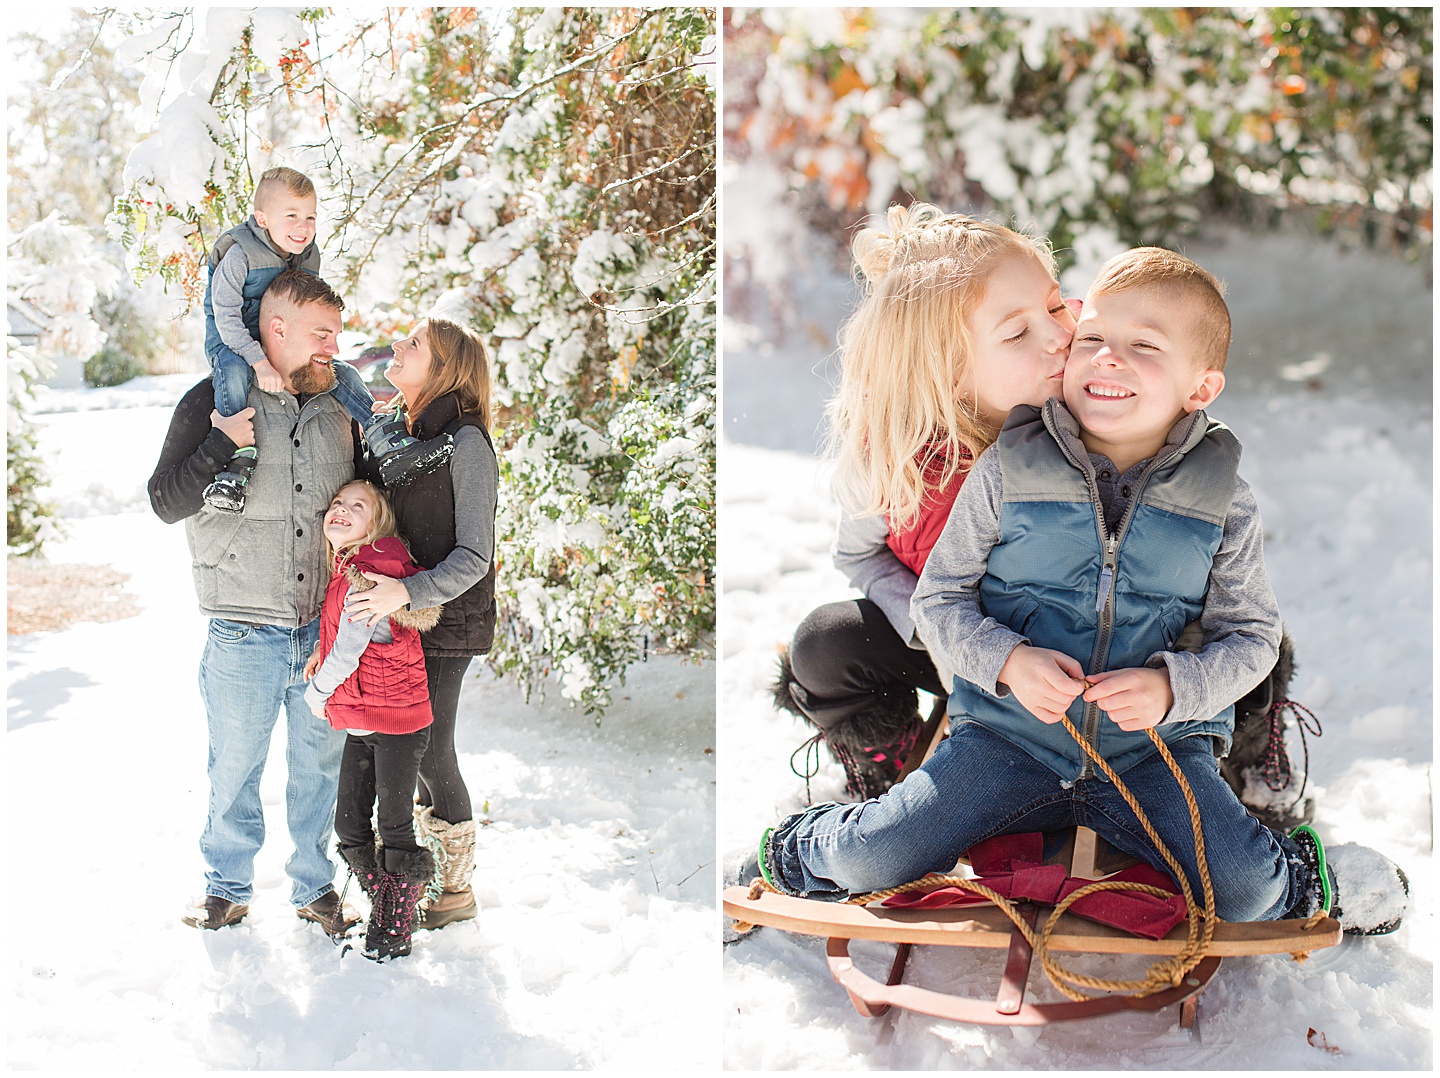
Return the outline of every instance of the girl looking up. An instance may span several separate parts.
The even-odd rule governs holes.
[[[307,664],[306,700],[315,714],[346,734],[338,783],[335,829],[340,853],[372,904],[363,953],[374,960],[409,954],[418,904],[435,868],[431,853],[417,844],[412,823],[412,797],[419,765],[429,743],[432,713],[419,632],[437,624],[441,609],[398,610],[370,625],[343,617],[346,598],[376,586],[366,574],[398,580],[420,572],[398,534],[395,517],[383,493],[367,481],[357,480],[342,485],[325,513],[323,527],[333,573],[321,611],[319,645]],[[373,812],[378,822],[378,840],[371,823]]]

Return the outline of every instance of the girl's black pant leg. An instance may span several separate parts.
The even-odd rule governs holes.
[[[352,734],[346,734],[338,780],[335,826],[336,837],[342,846],[361,846],[374,843],[375,838],[372,823],[373,807],[375,799],[375,778],[373,748],[365,740]]]
[[[809,716],[822,730],[864,714],[897,698],[914,703],[916,688],[941,697],[948,693],[926,651],[909,647],[876,604],[866,598],[827,604],[811,612],[797,627],[789,651],[794,679],[806,690]]]
[[[385,849],[399,854],[418,850],[413,828],[413,797],[419,765],[429,743],[431,731],[429,727],[407,734],[384,734],[348,735],[342,760],[337,799],[336,834],[343,845],[358,845],[373,842],[376,830]],[[376,826],[370,826],[373,814]]]

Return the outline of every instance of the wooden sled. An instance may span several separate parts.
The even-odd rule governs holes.
[[[846,991],[860,1015],[879,1018],[892,1006],[950,1020],[997,1025],[1041,1025],[1098,1016],[1124,1010],[1156,1011],[1179,1003],[1181,1027],[1194,1028],[1199,994],[1217,972],[1224,956],[1290,954],[1300,960],[1310,951],[1339,944],[1343,935],[1337,922],[1327,917],[1308,930],[1301,920],[1218,924],[1206,955],[1178,986],[1145,996],[1110,994],[1079,1001],[1031,1003],[1025,997],[1033,952],[1024,935],[998,907],[989,905],[926,910],[889,909],[878,904],[866,906],[801,899],[767,891],[752,899],[748,887],[736,886],[723,891],[723,912],[738,921],[827,939],[827,959],[832,976]],[[932,945],[1006,950],[1007,957],[995,999],[959,997],[900,983],[912,945]],[[1187,941],[1183,924],[1158,941],[1136,937],[1066,912],[1048,942],[1051,952],[1176,956]],[[849,955],[849,942],[856,939],[894,942],[899,945],[887,979],[883,984],[858,969]],[[1070,863],[1071,876],[1100,879],[1110,873],[1094,869],[1098,859],[1106,869],[1103,840],[1087,829],[1078,827],[1069,851],[1078,853]],[[1019,906],[1027,922],[1034,928],[1042,908],[1032,902]]]
[[[1340,944],[1343,930],[1328,916],[1309,927],[1301,920],[1217,924],[1204,956],[1178,985],[1146,995],[1110,994],[1060,1002],[1032,1003],[1025,998],[1033,951],[1023,932],[994,904],[935,909],[908,909],[807,900],[762,890],[754,899],[748,886],[733,886],[723,890],[723,913],[742,923],[826,938],[829,970],[863,1017],[882,1017],[892,1006],[950,1020],[981,1024],[1038,1026],[1130,1010],[1151,1012],[1179,1004],[1179,1026],[1194,1029],[1199,994],[1216,974],[1224,957],[1287,953],[1302,961],[1311,951]],[[1006,950],[999,990],[993,999],[959,997],[900,983],[912,946],[929,945]],[[1143,939],[1067,912],[1061,916],[1048,942],[1050,952],[1176,956],[1187,946],[1187,928],[1183,921],[1160,940]],[[1089,828],[1076,827],[1048,863],[1066,864],[1070,877],[1097,881],[1138,862],[1114,850]],[[889,941],[899,945],[884,984],[858,969],[848,952],[850,940]],[[1034,929],[1042,907],[1027,902],[1017,907],[1024,920]],[[927,748],[927,757],[945,734],[941,723]]]

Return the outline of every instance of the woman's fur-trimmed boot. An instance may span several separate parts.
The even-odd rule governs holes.
[[[428,884],[422,902],[417,926],[422,929],[436,929],[456,921],[474,918],[478,910],[470,882],[473,871],[476,829],[474,819],[452,823],[434,816],[433,807],[417,805],[415,809],[415,827],[418,843],[431,851],[435,861],[435,872]]]
[[[385,853],[385,866],[380,871],[366,932],[363,952],[365,957],[378,961],[410,954],[412,934],[415,926],[418,905],[426,884],[434,872],[434,859],[428,850],[422,848],[414,851],[387,849]]]
[[[897,781],[906,757],[913,747],[922,724],[914,692],[908,691],[880,696],[857,712],[833,721],[827,721],[824,707],[816,704],[794,677],[788,649],[781,648],[776,679],[772,688],[774,705],[801,718],[818,732],[796,754],[822,741],[845,770],[847,794],[863,800],[876,797],[885,792]],[[792,754],[792,769],[808,781],[818,767],[818,759],[803,772],[795,768]]]

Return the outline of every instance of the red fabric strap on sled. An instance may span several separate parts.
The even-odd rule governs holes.
[[[1027,900],[1054,905],[1074,891],[1095,881],[1069,877],[1064,866],[1043,864],[1043,835],[1039,832],[994,837],[976,845],[968,852],[979,882],[1014,902]],[[1185,918],[1185,899],[1176,892],[1170,899],[1138,892],[1103,891],[1082,897],[1068,911],[1143,938],[1160,939]],[[987,903],[989,899],[954,886],[943,886],[927,891],[911,891],[887,899],[881,904],[889,908],[929,909]],[[1142,863],[1105,878],[1149,885],[1175,892],[1176,887],[1169,875]]]

